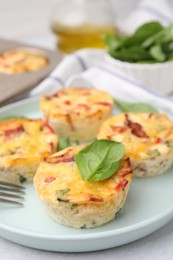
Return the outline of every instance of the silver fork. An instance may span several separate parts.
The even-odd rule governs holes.
[[[23,206],[23,202],[25,193],[25,187],[18,185],[6,182],[0,181],[0,203],[6,203],[21,206]]]

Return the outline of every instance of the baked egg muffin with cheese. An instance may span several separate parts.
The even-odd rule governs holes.
[[[0,54],[0,73],[10,74],[14,74],[30,72],[36,71],[41,69],[47,66],[48,62],[47,58],[41,54],[39,53],[33,52],[23,49],[15,49],[17,50],[12,50],[4,52]]]
[[[36,171],[38,164],[50,155],[56,151],[58,139],[57,135],[54,132],[51,127],[46,124],[40,119],[9,119],[11,120],[0,121],[0,180],[2,181],[14,183],[19,184],[27,182],[31,182]]]
[[[97,133],[101,125],[105,120],[111,116],[114,105],[112,97],[106,92],[97,89],[89,88],[64,88],[51,95],[42,97],[40,103],[41,109],[47,119],[48,117],[48,122],[54,130],[58,133],[59,137],[68,137],[72,141],[87,141],[96,138]]]
[[[115,215],[122,207],[125,201],[131,181],[132,175],[132,169],[129,159],[123,159],[120,167],[116,173],[106,180],[93,182],[89,181],[84,181],[81,176],[73,157],[86,146],[81,145],[79,146],[67,148],[50,156],[44,162],[40,163],[34,178],[34,182],[35,188],[39,196],[47,208],[49,216],[55,221],[60,224],[76,228],[91,228],[100,226],[114,219]]]
[[[166,115],[162,114],[148,113],[122,113],[124,114],[119,114],[105,121],[102,125],[99,131],[98,135],[98,139],[106,139],[121,142],[125,145],[126,152],[126,156],[130,158],[132,164],[133,172],[134,177],[146,177],[159,175],[161,174],[170,168],[173,162],[173,124]]]

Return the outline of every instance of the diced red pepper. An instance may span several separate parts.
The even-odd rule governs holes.
[[[55,151],[55,147],[53,142],[50,142],[51,153],[53,153]]]
[[[52,100],[52,98],[58,98],[59,96],[58,92],[57,92],[53,94],[48,96],[45,96],[45,99],[49,101],[50,100]]]
[[[52,176],[51,177],[47,177],[45,180],[46,183],[50,183],[54,181],[56,178]]]
[[[99,105],[112,107],[112,104],[108,102],[95,102],[95,104]]]
[[[122,167],[120,172],[119,175],[125,177],[127,175],[132,173],[131,163],[129,158],[126,158],[123,163],[123,166],[125,167]]]
[[[65,162],[73,162],[74,160],[74,158],[72,157],[68,158],[63,158],[58,160],[57,163],[63,162],[67,163]]]
[[[124,126],[116,126],[112,125],[110,126],[113,131],[120,133],[124,133],[128,128]]]
[[[63,104],[67,105],[71,105],[71,102],[68,100],[67,100],[63,102],[65,103]]]
[[[161,139],[163,138],[157,137],[155,141],[156,144],[162,143],[163,140]]]
[[[54,163],[52,164],[61,163],[64,162],[62,163],[73,162],[74,160],[74,158],[72,157],[67,157],[61,158],[58,156],[59,157],[54,157],[48,158],[45,160],[49,163]]]
[[[43,123],[43,127],[48,129],[50,132],[51,133],[53,133],[54,135],[55,132],[52,127],[48,124],[49,118],[47,117]]]
[[[120,191],[121,189],[126,188],[124,187],[128,184],[128,180],[124,179],[116,186],[116,189],[115,187],[116,191]]]
[[[20,133],[25,131],[24,127],[21,125],[17,127],[12,129],[5,130],[4,133],[6,136],[10,136],[11,135]]]
[[[53,129],[50,125],[46,125],[45,127],[47,127],[49,129],[50,133],[55,133]]]
[[[98,197],[90,195],[92,196],[89,197],[89,201],[98,202],[103,202],[103,198]]]
[[[70,114],[67,114],[66,116],[66,120],[69,124],[72,131],[74,131],[75,130],[72,122]]]
[[[77,108],[84,108],[86,110],[90,110],[90,107],[88,105],[84,104],[79,104],[78,103]]]

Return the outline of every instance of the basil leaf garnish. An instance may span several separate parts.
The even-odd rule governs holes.
[[[60,138],[59,141],[58,145],[57,150],[58,151],[62,150],[70,146],[71,146],[71,145],[70,141],[68,137],[62,137],[64,138]]]
[[[23,116],[19,116],[12,115],[8,116],[0,117],[0,121],[12,119],[24,119],[27,117]]]
[[[123,158],[125,151],[124,145],[121,143],[108,140],[96,140],[78,153],[78,154],[74,156],[75,161],[82,177],[84,180],[91,181],[100,181],[105,180],[111,177],[119,168],[121,164],[121,159]]]
[[[124,112],[135,112],[152,113],[158,113],[158,111],[151,105],[147,103],[141,103],[143,102],[135,103],[130,103],[124,102],[114,98],[114,101],[117,106]]]

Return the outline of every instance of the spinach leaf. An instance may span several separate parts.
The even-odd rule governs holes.
[[[124,37],[117,35],[111,36],[113,35],[104,35],[103,40],[105,42],[109,49],[109,51],[114,50],[120,49],[118,48],[121,47],[122,43],[123,43]]]
[[[166,56],[162,50],[161,46],[160,45],[156,45],[152,47],[151,46],[150,52],[151,56],[156,60],[161,62],[165,61],[166,57]]]
[[[172,46],[173,42],[173,23],[166,27],[164,27],[158,22],[154,21],[150,22],[144,24],[137,29],[133,35],[127,36],[122,35],[106,36],[104,38],[108,53],[113,57],[120,60],[128,62],[145,63],[153,63],[164,62],[172,60],[172,56],[173,50]]]
[[[12,115],[8,116],[0,117],[0,121],[2,121],[12,119],[23,119],[27,118],[23,116],[19,116]]]
[[[120,143],[108,140],[96,140],[78,153],[78,154],[74,156],[75,161],[82,177],[84,180],[91,181],[100,181],[105,180],[111,177],[119,168],[121,164],[121,160],[124,155],[125,151],[124,145]]]
[[[143,112],[150,113],[148,112],[154,113],[158,113],[158,112],[152,105],[145,103],[130,103],[124,102],[114,98],[114,101],[117,106],[124,112]]]
[[[122,48],[113,54],[115,58],[119,59],[123,61],[136,62],[136,61],[152,59],[152,57],[149,52],[142,48],[138,45],[133,45],[135,46],[131,46],[128,48]]]
[[[64,149],[70,146],[71,146],[71,145],[70,141],[68,137],[62,137],[64,138],[60,138],[59,141],[57,151],[63,150]]]
[[[148,38],[142,43],[142,47],[145,48],[147,48],[151,46],[152,45],[153,45],[165,37],[167,37],[167,35],[171,34],[172,36],[172,31],[171,33],[170,28],[173,26],[169,26],[171,27],[168,27],[162,30],[157,33],[152,35],[152,36]]]
[[[172,54],[168,55],[168,61],[173,61],[173,52]]]
[[[137,29],[134,34],[126,39],[123,44],[124,46],[128,46],[130,45],[142,43],[144,40],[156,33],[160,32],[163,28],[163,27],[159,22],[153,21],[154,22],[149,22],[144,24]]]

